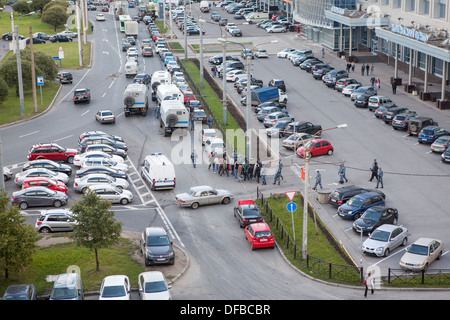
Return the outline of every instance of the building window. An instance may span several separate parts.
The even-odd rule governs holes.
[[[393,8],[401,8],[402,0],[393,0]]]
[[[415,0],[406,0],[405,11],[415,11]]]
[[[425,15],[429,15],[430,13],[430,0],[421,0],[419,4],[419,14]]]
[[[442,77],[443,71],[443,60],[435,58],[433,58],[432,67],[432,72],[434,75]]]
[[[418,52],[417,58],[418,60],[418,67],[423,70],[425,70],[426,64],[426,59],[427,55],[419,51]]]
[[[445,19],[446,15],[446,0],[439,0],[438,7],[439,12],[438,13],[438,18],[440,18]]]

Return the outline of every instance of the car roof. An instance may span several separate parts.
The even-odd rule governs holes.
[[[419,245],[423,245],[427,246],[433,241],[437,241],[441,242],[443,241],[432,238],[423,237],[418,239],[413,243]]]
[[[363,193],[353,196],[356,197],[360,197],[365,199],[376,196],[382,196],[378,193],[374,192],[365,192],[367,193]]]
[[[145,234],[148,235],[167,235],[167,234],[166,230],[162,227],[147,227],[145,230]]]
[[[104,284],[111,285],[123,285],[124,279],[128,277],[124,275],[112,275],[104,278]]]
[[[251,225],[252,229],[256,232],[261,231],[265,231],[270,230],[270,228],[268,224],[263,222],[259,223],[252,223]]]
[[[27,293],[31,287],[32,288],[34,285],[32,284],[18,284],[14,285],[11,285],[6,289],[5,294],[12,294]]]
[[[377,230],[391,232],[400,226],[389,224],[382,224],[381,226],[377,227],[376,231]]]
[[[148,282],[161,281],[165,280],[163,273],[160,271],[148,271],[140,274],[139,277],[143,276],[144,281]]]

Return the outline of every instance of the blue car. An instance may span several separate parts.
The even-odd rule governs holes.
[[[131,2],[128,4],[128,8],[135,8],[135,4]]]
[[[379,193],[373,192],[368,192],[366,193],[358,194],[349,199],[346,203],[338,207],[337,214],[342,218],[348,220],[355,220],[361,217],[362,214],[369,208],[375,206],[385,206],[385,200]]]
[[[432,143],[438,138],[442,136],[450,134],[450,132],[440,127],[436,126],[428,126],[424,128],[423,128],[418,135],[418,142],[421,143]]]

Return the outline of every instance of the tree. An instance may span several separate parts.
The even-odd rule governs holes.
[[[8,86],[6,82],[3,78],[0,78],[0,106],[2,102],[6,100],[9,94],[9,91]]]
[[[76,202],[71,208],[71,210],[76,217],[77,223],[71,236],[75,241],[77,245],[82,246],[95,251],[96,265],[96,271],[99,271],[98,249],[108,247],[118,242],[122,229],[122,223],[116,220],[114,213],[110,210],[111,202],[101,199],[95,192],[90,192],[84,194],[82,200]]]
[[[41,16],[41,20],[43,23],[47,23],[53,26],[54,26],[54,31],[56,32],[57,27],[65,24],[67,20],[68,16],[64,7],[57,5],[50,6],[49,8],[46,8],[49,4],[47,4]]]
[[[21,0],[12,5],[12,8],[15,13],[16,12],[23,14],[26,14],[30,12],[30,6],[27,2],[26,0]]]
[[[45,80],[53,81],[57,76],[58,70],[52,57],[46,53],[34,50],[34,56],[35,68],[39,69],[43,73],[38,75],[43,75]],[[31,50],[28,48],[20,52],[22,60],[26,60],[31,62]]]
[[[8,278],[9,274],[9,270],[20,271],[24,269],[32,260],[32,256],[35,252],[37,247],[36,243],[37,239],[37,234],[32,225],[26,222],[26,217],[20,214],[20,209],[16,206],[9,206],[9,198],[7,193],[3,188],[0,193],[0,267],[4,272],[5,278]]]
[[[19,97],[18,84],[18,80],[17,61],[14,59],[7,59],[0,67],[0,77],[4,79],[10,88],[16,87],[16,93]],[[23,89],[30,89],[32,85],[32,81],[31,76],[32,78],[31,67],[31,62],[27,60],[21,60],[22,69]],[[40,76],[44,73],[36,66],[35,67],[36,76]]]
[[[41,12],[42,14],[44,6],[50,2],[52,1],[50,0],[33,0],[31,5],[30,6],[32,10],[36,12]]]

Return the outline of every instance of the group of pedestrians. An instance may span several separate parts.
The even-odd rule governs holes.
[[[372,63],[371,65],[367,64],[362,64],[361,69],[361,75],[364,76],[365,74],[365,72],[367,76],[375,74],[374,73],[374,66]]]
[[[376,179],[377,185],[376,183],[376,188],[382,188],[384,187],[383,180],[383,176],[384,174],[382,168],[378,166],[378,164],[377,159],[374,159],[372,166],[370,169],[371,173],[371,177],[370,177],[369,181],[373,181],[373,179]],[[338,171],[339,181],[340,184],[343,184],[349,181],[347,177],[346,176],[346,168],[344,164],[345,163],[341,163],[340,162]],[[322,182],[322,178],[321,174],[319,170],[316,170],[315,184],[314,185],[312,189],[316,191],[319,186],[322,190],[323,189]]]

